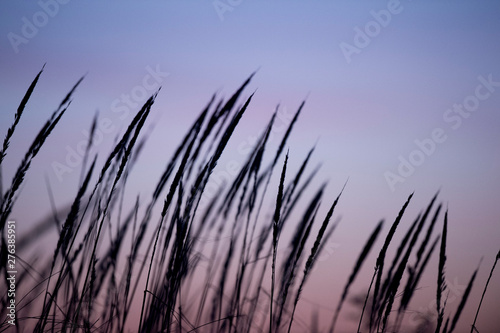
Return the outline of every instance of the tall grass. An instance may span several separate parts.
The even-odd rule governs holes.
[[[23,295],[17,298],[17,316],[15,324],[19,331],[49,332],[235,332],[334,331],[342,309],[361,270],[382,231],[383,221],[378,223],[363,246],[334,310],[328,314],[329,327],[322,327],[316,311],[309,322],[297,311],[301,297],[321,253],[338,223],[330,223],[346,185],[317,224],[327,184],[311,189],[318,167],[309,171],[314,146],[302,160],[294,154],[293,147],[282,157],[293,129],[306,103],[302,102],[274,151],[271,147],[270,135],[278,109],[274,112],[236,176],[221,187],[212,199],[207,194],[207,187],[228,144],[251,104],[253,94],[244,99],[243,94],[253,74],[226,100],[213,96],[182,139],[157,180],[150,188],[150,197],[136,196],[132,206],[126,206],[127,183],[147,138],[143,132],[159,91],[155,92],[138,111],[99,169],[98,155],[92,156],[92,137],[96,129],[97,114],[90,127],[90,136],[85,152],[78,189],[57,230],[58,235],[50,258],[31,260],[24,254],[31,247],[23,245],[17,259],[26,266],[16,282]],[[358,332],[378,332],[407,331],[411,329],[401,324],[440,238],[436,298],[436,332],[451,332],[455,329],[473,285],[478,269],[474,272],[455,314],[444,321],[446,301],[445,269],[448,216],[446,211],[441,236],[435,235],[435,226],[439,223],[441,205],[434,209],[438,194],[407,229],[389,266],[390,248],[412,198],[410,194],[388,232],[378,254],[366,297],[360,313]],[[1,166],[8,158],[8,148],[23,114],[43,72],[43,67],[29,87],[14,115],[14,121],[7,131],[0,153],[0,212],[2,288],[7,286],[7,247],[5,225],[17,202],[18,192],[33,161],[70,105],[81,78],[70,90],[36,136],[20,164],[9,187],[3,191]],[[25,240],[19,238],[19,244],[36,245],[48,228],[43,220]],[[273,173],[283,160],[277,189],[271,186]],[[8,296],[2,293],[0,313],[6,319]],[[4,318],[0,331],[11,329],[10,323]],[[494,269],[494,264],[480,300],[484,297]],[[471,328],[475,331],[481,302]],[[294,175],[290,171],[295,164],[300,166]],[[281,238],[290,233],[290,240]],[[310,238],[317,228],[316,238]],[[332,286],[322,286],[328,291]]]

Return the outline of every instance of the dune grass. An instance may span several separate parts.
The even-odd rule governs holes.
[[[151,196],[147,198],[137,196],[133,206],[125,207],[126,184],[147,137],[143,131],[159,91],[155,92],[138,111],[99,169],[97,155],[91,156],[92,139],[98,116],[92,122],[78,189],[63,223],[57,223],[58,240],[51,249],[52,257],[31,261],[18,251],[17,259],[28,267],[18,276],[17,287],[24,295],[17,297],[16,329],[20,331],[49,332],[279,332],[334,331],[354,281],[365,278],[358,275],[382,232],[383,220],[378,223],[362,247],[338,302],[326,320],[330,326],[321,326],[316,312],[309,321],[295,311],[318,258],[338,223],[330,224],[346,185],[330,206],[326,215],[317,219],[324,196],[326,183],[315,190],[309,188],[318,169],[308,170],[314,146],[303,159],[294,155],[293,147],[283,156],[294,126],[305,104],[300,105],[274,152],[269,146],[270,133],[276,117],[275,111],[239,171],[213,198],[206,195],[206,190],[219,161],[251,102],[253,94],[244,100],[243,94],[253,74],[226,100],[213,96],[178,145],[156,184],[150,184]],[[479,268],[475,270],[454,315],[447,317],[445,272],[448,211],[444,216],[441,235],[435,235],[435,228],[440,220],[441,205],[435,206],[438,194],[407,229],[389,265],[389,249],[398,230],[402,228],[405,211],[413,196],[413,192],[407,199],[393,223],[378,254],[363,306],[359,311],[358,332],[408,332],[414,328],[403,326],[403,319],[436,247],[439,242],[435,332],[453,333],[472,288]],[[5,225],[15,204],[20,205],[17,195],[31,164],[68,108],[82,77],[70,90],[37,135],[21,162],[9,187],[3,191],[1,168],[8,156],[9,142],[15,139],[15,130],[41,77],[43,68],[33,80],[14,115],[14,121],[5,136],[0,153],[0,212],[2,288],[7,287],[7,246]],[[33,226],[41,235],[28,235],[32,247],[49,227]],[[270,188],[272,177],[282,161],[278,189]],[[2,293],[0,313],[6,319],[8,296]],[[14,329],[4,318],[0,326],[0,332]],[[289,163],[301,165],[296,174],[289,174]],[[483,292],[482,301],[500,254],[498,254]],[[478,332],[476,322],[481,306],[480,302],[471,331]],[[291,240],[282,239],[285,230],[292,234]],[[139,319],[132,319],[131,313],[140,314]],[[317,228],[316,238],[310,238]]]

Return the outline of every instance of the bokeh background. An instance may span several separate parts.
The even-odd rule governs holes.
[[[246,158],[237,147],[257,136],[279,103],[285,124],[305,98],[307,102],[289,143],[291,168],[297,168],[309,149],[315,144],[314,163],[322,163],[316,184],[328,180],[327,197],[333,199],[349,178],[338,212],[343,217],[320,264],[305,289],[299,316],[308,321],[311,309],[319,309],[320,321],[328,325],[343,286],[365,240],[381,217],[391,223],[409,194],[416,191],[405,221],[406,227],[439,189],[439,199],[449,210],[447,279],[458,297],[447,306],[454,311],[473,271],[484,257],[472,294],[460,322],[460,332],[469,331],[488,272],[500,245],[500,61],[500,3],[496,1],[271,1],[227,0],[183,1],[91,1],[0,1],[0,133],[3,138],[28,85],[45,63],[45,70],[22,119],[2,167],[4,187],[9,185],[21,158],[39,129],[79,77],[86,75],[67,113],[34,161],[12,215],[22,234],[52,211],[47,188],[50,183],[56,205],[67,205],[77,189],[81,165],[68,157],[84,139],[96,112],[109,123],[98,147],[102,159],[142,103],[161,85],[148,126],[154,126],[143,155],[127,185],[132,197],[149,194],[182,135],[215,92],[227,97],[253,72],[258,70],[245,94],[257,92],[220,165],[230,161],[243,162]],[[495,272],[478,321],[479,332],[496,332],[499,326],[500,276]],[[435,292],[436,253],[405,324],[429,307]],[[338,331],[354,331],[359,311],[355,306],[342,312]],[[375,253],[352,289],[355,294],[366,293]],[[278,128],[274,141],[275,146],[280,138]],[[55,170],[65,164],[65,172]]]

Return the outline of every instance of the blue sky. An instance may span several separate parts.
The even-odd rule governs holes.
[[[339,255],[350,263],[360,248],[342,240],[349,239],[356,245],[362,243],[379,218],[393,218],[410,192],[416,193],[409,219],[440,189],[440,199],[449,206],[451,220],[449,274],[465,284],[481,257],[485,258],[471,306],[485,279],[489,263],[498,250],[500,235],[500,148],[500,85],[500,19],[500,3],[493,1],[350,1],[155,1],[57,2],[47,1],[1,1],[0,6],[0,92],[3,108],[0,114],[0,133],[4,133],[12,121],[15,110],[30,82],[45,63],[45,70],[20,126],[3,167],[4,183],[8,184],[23,153],[38,130],[71,86],[82,74],[86,76],[61,124],[35,161],[14,213],[29,229],[30,221],[49,212],[44,176],[49,178],[59,203],[76,190],[79,171],[64,175],[62,182],[53,171],[53,161],[63,163],[67,155],[67,146],[74,147],[82,140],[96,111],[111,121],[113,131],[105,135],[100,149],[106,151],[130,118],[120,119],[112,104],[124,94],[132,94],[152,70],[161,73],[159,83],[162,87],[152,114],[156,126],[144,155],[146,162],[137,166],[141,179],[131,181],[137,192],[148,193],[139,185],[145,182],[154,183],[179,138],[214,92],[228,97],[254,70],[258,71],[246,93],[256,92],[252,105],[234,139],[236,144],[259,133],[279,102],[289,112],[294,112],[307,95],[306,106],[290,143],[291,161],[297,165],[316,141],[315,163],[323,162],[319,180],[329,179],[329,194],[333,198],[349,176],[349,182],[341,209],[343,219],[336,241],[342,244]],[[492,289],[483,320],[500,324],[490,309],[499,305],[500,288]],[[416,142],[430,142],[434,129],[441,129],[445,140],[433,143],[435,147],[428,156]],[[415,166],[409,177],[398,174],[401,158],[409,162],[412,155]],[[466,117],[449,110],[456,104],[473,103]],[[228,149],[226,159],[242,160],[236,149]],[[328,300],[312,289],[311,296],[324,305]],[[347,57],[341,46],[347,44],[358,50]],[[391,186],[387,181],[388,173],[402,178]],[[383,24],[375,22],[382,13],[391,13]],[[22,207],[39,197],[30,213]],[[348,271],[338,276],[342,284]],[[486,98],[475,98],[477,89]],[[471,315],[464,315],[465,326]],[[28,30],[31,23],[36,31]]]

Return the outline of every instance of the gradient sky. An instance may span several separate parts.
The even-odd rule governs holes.
[[[220,0],[231,10],[218,13],[213,1],[124,1],[82,2],[72,1],[47,8],[52,15],[39,14],[48,1],[0,1],[0,96],[2,104],[0,131],[2,137],[12,122],[15,110],[31,81],[45,63],[45,70],[18,128],[3,166],[4,184],[8,185],[23,154],[38,130],[78,78],[86,74],[69,110],[34,162],[13,215],[22,229],[27,230],[33,222],[50,212],[45,177],[51,182],[57,203],[64,205],[75,191],[80,169],[59,179],[51,168],[54,161],[64,163],[68,146],[74,148],[82,140],[96,111],[110,120],[113,131],[105,135],[100,149],[106,152],[119,132],[131,120],[131,116],[120,119],[112,109],[115,101],[125,94],[131,94],[152,69],[169,74],[160,77],[162,88],[151,114],[155,126],[141,164],[135,170],[141,177],[130,181],[129,193],[150,193],[140,184],[154,184],[180,137],[215,91],[227,97],[254,71],[259,70],[245,94],[257,93],[234,139],[235,146],[260,132],[279,102],[286,112],[294,112],[307,96],[306,106],[289,144],[291,165],[296,168],[309,149],[317,142],[314,163],[324,163],[317,181],[329,180],[328,194],[333,200],[348,177],[349,182],[339,207],[342,221],[332,240],[338,245],[335,253],[324,260],[318,274],[306,287],[305,299],[332,309],[363,243],[379,219],[393,220],[409,193],[416,192],[407,216],[407,225],[439,189],[439,199],[448,206],[450,221],[447,273],[450,280],[464,286],[480,260],[484,258],[473,293],[460,323],[463,331],[469,327],[490,267],[500,246],[500,82],[500,3],[496,1],[297,1]],[[478,327],[482,333],[499,326],[500,277],[497,271],[484,303]],[[425,305],[433,299],[433,275],[418,300]],[[417,163],[410,175],[398,175],[401,159]],[[434,149],[425,156],[416,141],[429,143],[435,131],[441,132],[434,139]],[[242,161],[244,157],[234,148],[226,151],[224,159]],[[372,23],[382,10],[393,14],[381,25]],[[453,111],[454,106],[466,103],[475,111],[460,113]],[[367,285],[366,274],[353,290],[361,293]],[[387,174],[402,177],[391,187],[387,181]],[[325,309],[320,314],[324,320],[332,313]],[[359,31],[367,31],[370,36],[360,37]],[[345,329],[350,330],[347,311]],[[368,262],[366,273],[373,268]],[[35,31],[27,26],[35,23]],[[449,307],[456,309],[457,301]]]

